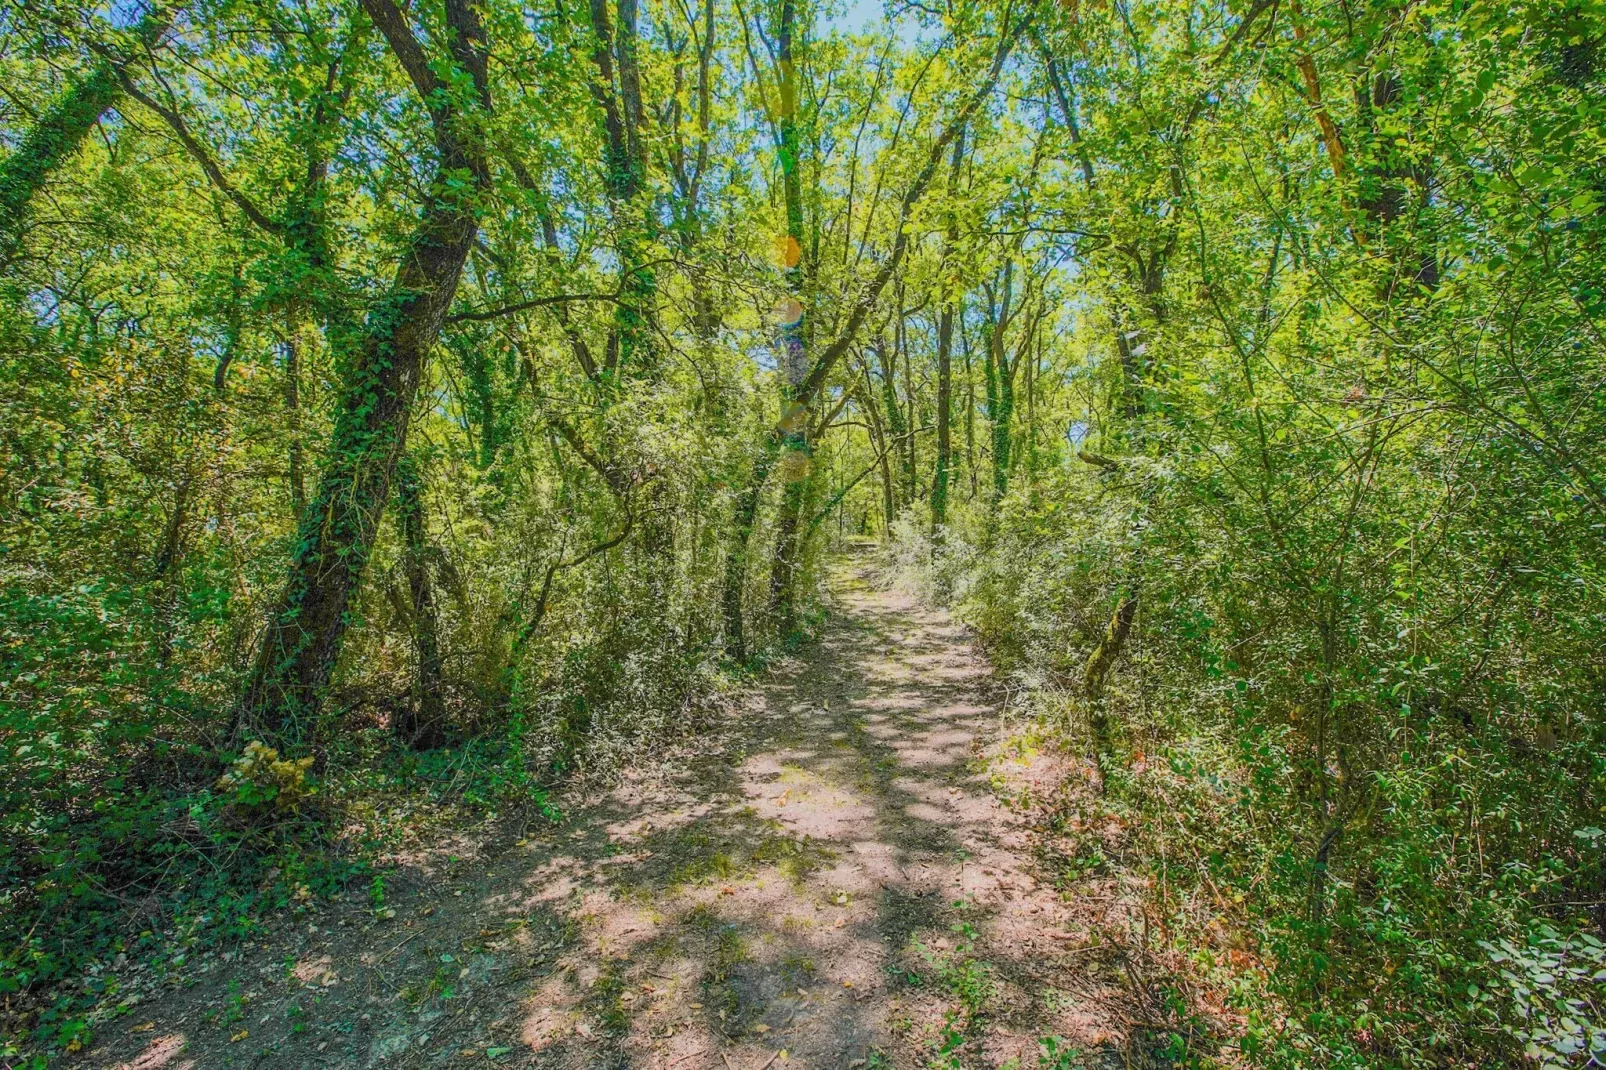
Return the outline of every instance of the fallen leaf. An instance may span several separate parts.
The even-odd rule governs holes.
[[[249,1035],[249,1030],[242,1030],[230,1037],[230,1043],[236,1043],[246,1039]]]

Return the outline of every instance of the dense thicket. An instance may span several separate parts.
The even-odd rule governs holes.
[[[822,554],[844,535],[876,535],[909,578],[970,618],[1066,743],[1092,755],[1104,806],[1129,827],[1125,864],[1156,867],[1153,912],[1205,982],[1232,990],[1247,1024],[1195,1046],[1271,1065],[1465,1065],[1517,1057],[1580,1062],[1599,1052],[1606,659],[1606,296],[1598,272],[1606,221],[1606,5],[1580,2],[983,2],[899,7],[862,32],[803,0],[692,4],[200,0],[103,9],[46,3],[1,8],[0,309],[0,987],[29,995],[13,1025],[37,1044],[70,1045],[95,981],[37,1015],[41,993],[105,957],[249,929],[263,910],[360,865],[356,815],[441,790],[485,806],[532,799],[565,771],[606,769],[697,725],[729,676],[813,618]],[[1065,876],[1109,865],[1093,843]]]

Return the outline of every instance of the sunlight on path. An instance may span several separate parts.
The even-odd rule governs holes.
[[[352,1025],[332,1041],[289,1035],[239,1065],[491,1065],[549,1068],[639,1067],[666,1070],[1038,1065],[1038,1038],[1056,1033],[1090,1050],[1112,1041],[1110,989],[1071,961],[1083,942],[1058,894],[1039,885],[1022,822],[999,800],[1016,769],[987,755],[999,718],[988,668],[951,619],[900,594],[875,590],[846,567],[834,577],[836,609],[819,640],[768,672],[723,735],[650,777],[641,774],[572,813],[567,823],[475,864],[437,865],[404,913],[411,931],[373,931],[351,955],[303,940],[294,967],[305,1016],[309,991]],[[183,1065],[168,1022],[149,1048],[121,1066]],[[261,997],[263,1036],[287,1016],[289,996]]]
[[[1068,995],[1046,1010],[1036,967],[1063,948],[1057,897],[1038,888],[1024,839],[983,776],[983,741],[996,722],[988,669],[949,618],[843,572],[837,578],[838,612],[817,645],[770,675],[732,744],[741,761],[698,769],[674,785],[624,786],[609,799],[618,816],[602,827],[615,854],[605,859],[555,858],[531,875],[531,900],[572,902],[578,945],[528,1003],[520,1039],[542,1055],[536,1066],[758,1067],[775,1063],[820,1068],[918,1065],[960,1034],[969,1035],[956,1054],[979,1065],[1036,1064],[1037,1036],[1049,1031],[1100,1041],[1097,1016]],[[583,868],[584,878],[554,878],[565,868]]]

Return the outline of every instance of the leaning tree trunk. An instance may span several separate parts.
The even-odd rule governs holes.
[[[1096,704],[1101,701],[1107,676],[1121,653],[1129,636],[1138,605],[1138,594],[1134,592],[1124,596],[1108,623],[1099,644],[1090,656],[1084,671],[1084,689],[1089,702]]]
[[[370,315],[342,383],[331,441],[317,489],[301,519],[286,586],[263,634],[236,717],[235,740],[269,738],[290,749],[304,748],[344,638],[350,603],[362,580],[395,469],[404,447],[408,419],[429,352],[438,337],[476,233],[475,201],[489,179],[477,121],[489,108],[483,34],[477,14],[466,0],[446,0],[453,61],[472,76],[473,92],[440,82],[406,16],[389,0],[361,0],[430,110],[441,159],[433,189],[388,296]],[[447,179],[466,171],[475,179],[467,187]]]
[[[883,519],[882,534],[883,542],[890,539],[892,518],[897,514],[896,490],[889,459],[894,444],[882,426],[879,411],[869,384],[869,374],[866,366],[864,382],[858,389],[860,403],[868,420],[868,429],[872,447],[876,455],[875,465],[878,471],[882,494]]]
[[[996,383],[989,391],[989,411],[992,445],[994,514],[1007,493],[1011,463],[1012,443],[1012,421],[1014,405],[1012,369],[1009,364],[1007,353],[1000,336],[990,347],[987,372],[990,382],[996,377]]]
[[[68,162],[104,113],[116,105],[123,93],[116,58],[103,54],[82,78],[73,82],[42,115],[15,150],[0,163],[0,262],[8,261],[20,241],[29,206],[50,176]],[[171,25],[171,12],[160,6],[142,19],[135,31],[135,38],[145,47],[156,42]]]
[[[881,401],[885,417],[884,433],[889,453],[896,453],[901,480],[896,498],[906,504],[912,504],[908,491],[912,482],[906,448],[909,440],[909,431],[896,389],[897,357],[896,350],[889,356],[885,341],[879,338],[874,347],[881,376]],[[887,518],[888,538],[894,517],[890,512]]]

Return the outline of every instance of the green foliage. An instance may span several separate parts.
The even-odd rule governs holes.
[[[1548,924],[1535,923],[1521,947],[1504,938],[1497,945],[1482,943],[1491,963],[1500,968],[1498,981],[1492,986],[1511,1001],[1507,1027],[1524,1045],[1524,1055],[1543,1066],[1568,1066],[1581,1059],[1600,1060],[1606,1052],[1606,1025],[1598,1002],[1601,983],[1606,982],[1606,945],[1586,931],[1564,936]],[[1476,1004],[1483,996],[1475,984],[1469,984],[1467,995]]]
[[[31,1049],[79,1046],[115,991],[116,955],[165,963],[362,877],[381,917],[385,885],[362,862],[395,828],[525,805],[556,819],[547,795],[560,776],[606,777],[713,723],[733,676],[812,634],[824,555],[879,535],[889,576],[959,608],[1040,713],[1043,732],[1094,757],[1097,803],[1057,804],[1052,859],[1067,890],[1128,866],[1153,882],[1176,952],[1233,997],[1244,1057],[1264,1066],[1407,1066],[1585,1058],[1596,1049],[1602,855],[1606,625],[1606,298],[1597,269],[1605,228],[1602,2],[1317,5],[1165,3],[910,6],[858,34],[798,6],[651,8],[602,4],[616,35],[584,9],[432,1],[381,28],[352,0],[202,4],[120,28],[104,10],[7,9],[0,217],[0,975]],[[955,1060],[990,997],[986,967],[956,949],[924,971],[957,1005],[940,1058]],[[1200,1027],[1179,982],[1166,997],[1168,1056],[1192,1058]],[[471,40],[444,45],[469,16],[482,20],[491,81],[479,95]],[[396,60],[411,31],[437,86]],[[785,16],[792,55],[765,58]]]
[[[1589,274],[1599,236],[1599,119],[1598,8],[1379,5],[1298,11],[1250,6],[1224,19],[1172,5],[1134,4],[1121,12],[1081,5],[1078,21],[1045,28],[1038,85],[1056,104],[1041,137],[1076,164],[1036,195],[1102,236],[1078,245],[1073,297],[1040,361],[1037,421],[1014,414],[1008,491],[971,497],[936,541],[916,509],[891,522],[886,565],[903,583],[955,601],[1066,745],[1095,754],[1101,795],[1054,814],[1051,857],[1068,889],[1136,859],[1177,944],[1248,1018],[1240,1048],[1261,1066],[1412,1066],[1586,1057],[1601,1009],[1579,986],[1589,946],[1600,937],[1602,763],[1603,537],[1600,303]],[[974,148],[975,188],[1012,156],[1008,140]],[[997,393],[966,402],[985,488],[984,422]],[[1136,597],[1135,619],[1117,641],[1118,607]],[[955,391],[987,394],[972,368]]]
[[[269,809],[280,811],[295,809],[314,794],[317,789],[308,783],[307,774],[313,763],[313,758],[282,759],[276,749],[254,740],[247,744],[241,756],[234,761],[219,780],[217,786],[229,804],[248,812],[258,812]]]

